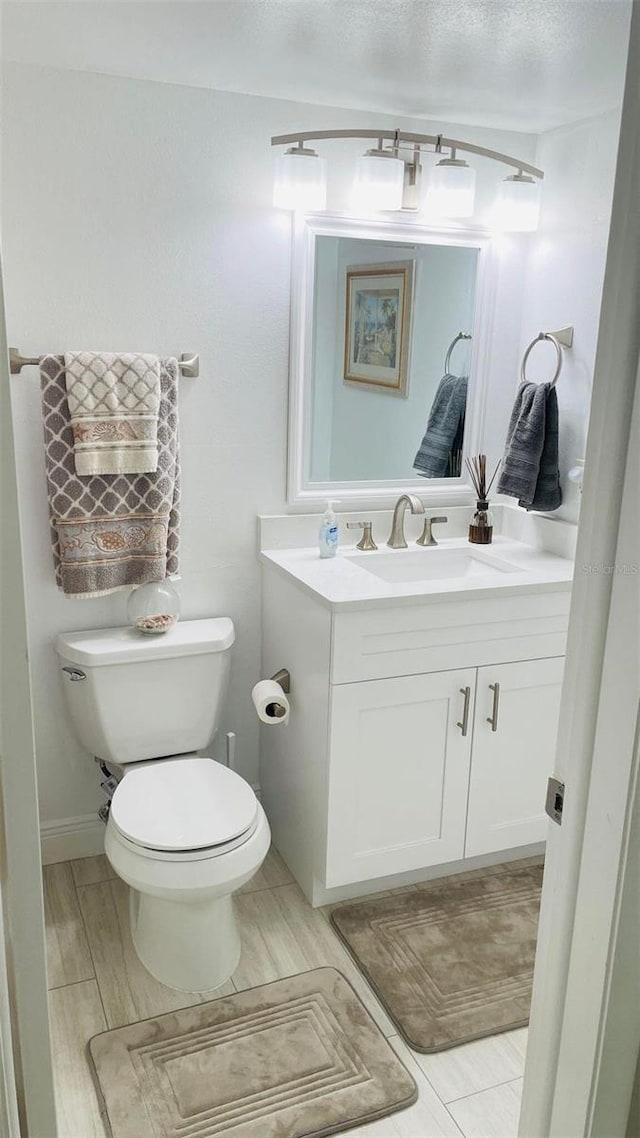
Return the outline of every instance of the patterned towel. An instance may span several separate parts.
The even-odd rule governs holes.
[[[82,351],[65,353],[66,386],[74,443],[76,474],[83,476],[104,474],[156,472],[158,463],[157,433],[160,396],[160,363],[156,356],[137,353],[121,354]]]
[[[160,360],[160,399],[158,433],[158,470],[154,473],[131,475],[108,475],[79,479],[74,468],[74,444],[68,404],[63,357],[50,355],[42,358],[40,366],[48,497],[51,523],[51,535],[56,581],[67,595],[82,598],[101,596],[131,586],[163,579],[178,572],[180,474],[178,436],[178,367],[176,359]]]

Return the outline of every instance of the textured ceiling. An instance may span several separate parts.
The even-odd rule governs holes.
[[[210,0],[104,2],[100,0],[78,0],[74,2],[7,0],[2,5],[2,55],[9,60],[286,98],[301,101],[538,132],[615,107],[622,98],[631,0]]]

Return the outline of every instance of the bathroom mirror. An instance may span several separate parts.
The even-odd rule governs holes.
[[[334,498],[344,502],[388,502],[406,487],[416,489],[427,500],[468,501],[470,488],[462,457],[479,449],[479,416],[483,401],[483,361],[488,339],[489,246],[486,234],[428,229],[411,223],[361,222],[324,216],[297,219],[293,271],[289,464],[289,499],[292,504]]]

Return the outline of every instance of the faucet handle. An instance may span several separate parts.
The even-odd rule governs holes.
[[[363,534],[361,538],[356,547],[363,551],[377,550],[377,546],[372,535],[372,521],[359,521],[357,522],[347,522],[347,529],[363,529]]]
[[[421,536],[417,539],[416,544],[423,547],[432,547],[438,544],[432,533],[432,525],[438,523],[448,523],[448,516],[434,516],[425,518],[424,527]]]

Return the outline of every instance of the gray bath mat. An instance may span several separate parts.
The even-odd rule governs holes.
[[[114,1138],[319,1138],[374,1120],[411,1105],[417,1098],[416,1084],[342,975],[332,968],[322,968],[94,1036],[88,1045]]]
[[[402,894],[340,906],[332,912],[331,921],[409,1045],[420,1052],[439,1051],[481,1037],[526,1025],[529,1015],[543,865],[514,863],[430,882]]]

